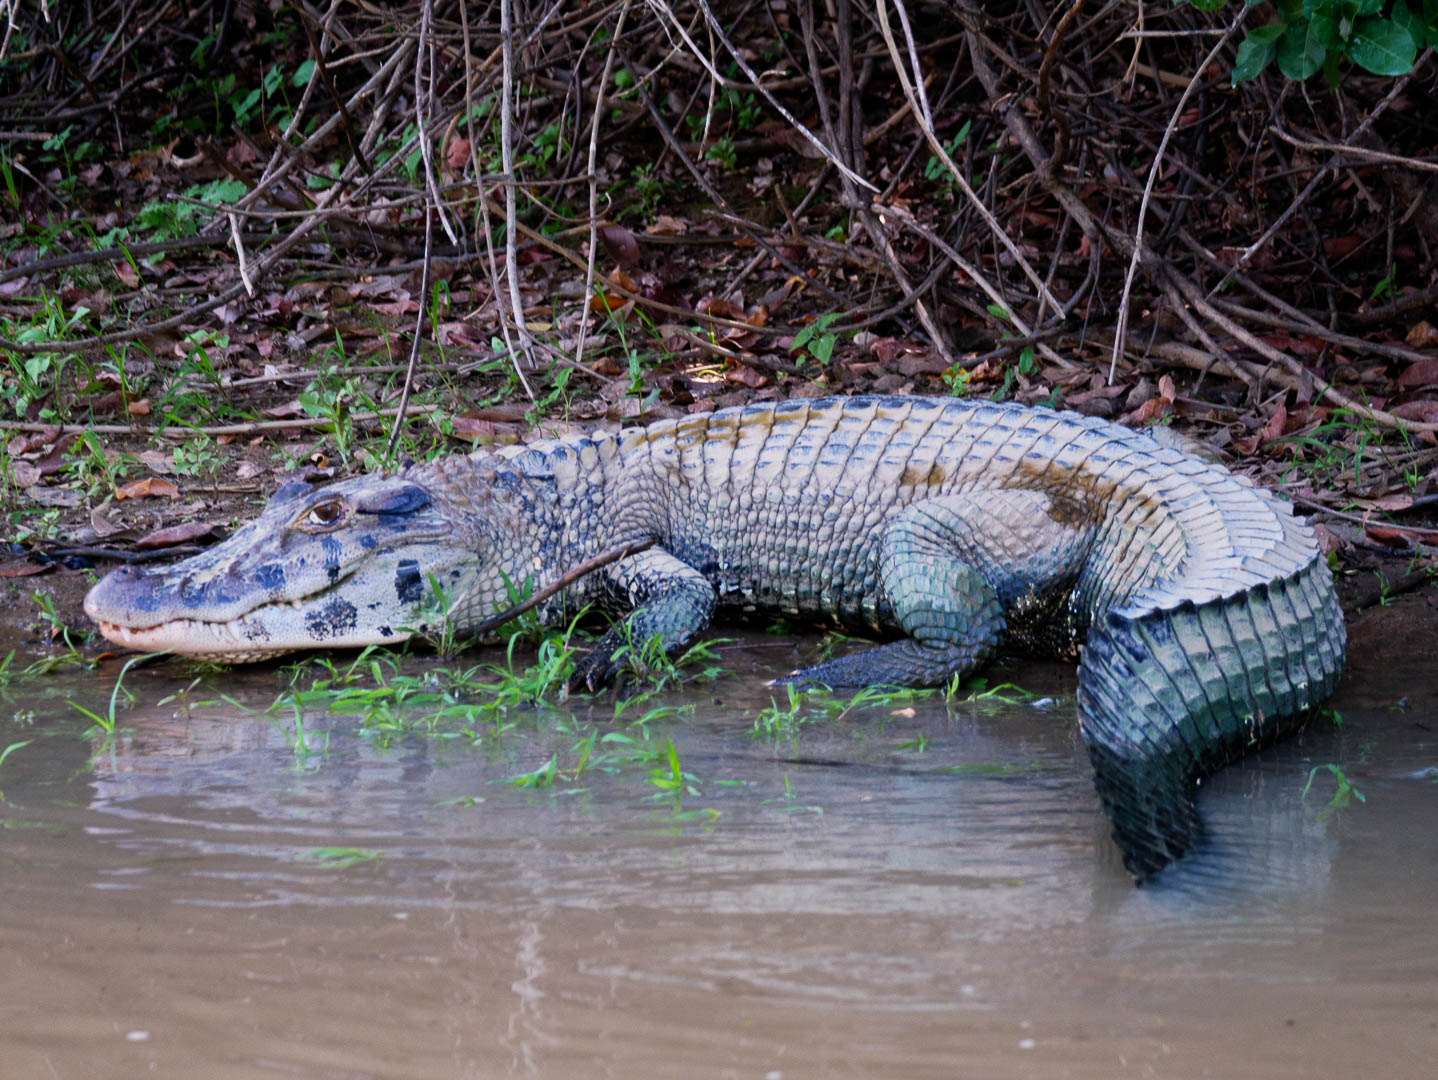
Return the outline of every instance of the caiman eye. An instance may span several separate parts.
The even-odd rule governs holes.
[[[344,517],[345,506],[342,500],[333,499],[315,504],[303,518],[302,524],[313,529],[324,529],[334,526]]]

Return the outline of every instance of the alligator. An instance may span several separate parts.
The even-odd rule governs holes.
[[[91,589],[84,606],[107,639],[122,645],[234,662],[269,658],[292,650],[392,643],[448,625],[461,635],[511,604],[516,588],[553,586],[572,568],[629,544],[635,552],[564,585],[536,609],[544,625],[562,625],[588,604],[620,615],[575,673],[592,687],[615,676],[628,643],[653,641],[672,651],[694,640],[720,607],[827,618],[890,640],[795,671],[784,679],[841,687],[940,684],[976,671],[1003,649],[1078,659],[1079,727],[1115,839],[1133,876],[1144,881],[1201,841],[1195,786],[1219,767],[1297,728],[1335,687],[1347,639],[1329,568],[1310,531],[1283,502],[1237,475],[1121,425],[1069,412],[958,398],[867,396],[754,404],[623,430],[482,451],[315,487],[300,480],[281,486],[261,515],[214,548],[169,567],[118,568]]]

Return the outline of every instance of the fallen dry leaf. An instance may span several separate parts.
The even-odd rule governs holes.
[[[39,468],[34,463],[18,460],[13,460],[11,466],[11,480],[17,487],[28,488],[37,484],[42,477]]]
[[[702,297],[695,305],[695,311],[700,315],[706,315],[738,321],[745,321],[746,313],[741,305],[724,298],[711,296]]]
[[[115,492],[115,499],[120,500],[147,497],[178,497],[180,493],[178,487],[171,481],[159,477],[151,476],[120,486]]]
[[[452,431],[454,436],[462,439],[477,440],[483,438],[493,439],[496,429],[494,421],[467,415],[459,415],[452,418]]]
[[[682,235],[688,232],[688,223],[671,215],[661,214],[644,230],[647,234],[662,235]]]
[[[107,499],[90,511],[90,523],[96,534],[101,539],[106,539],[128,530],[126,526],[112,520],[108,515],[108,511],[113,505],[111,499]]]
[[[726,381],[739,383],[753,389],[759,388],[768,384],[769,378],[760,372],[742,364],[727,369],[724,373]]]
[[[1399,376],[1397,380],[1397,385],[1402,388],[1409,389],[1427,385],[1438,384],[1438,357],[1431,357],[1416,361],[1408,366]],[[1420,325],[1427,326],[1426,322]]]
[[[33,576],[53,569],[57,565],[53,562],[33,562],[27,559],[10,561],[0,565],[0,578],[12,578]]]
[[[1288,415],[1286,407],[1280,402],[1275,408],[1262,429],[1258,433],[1260,443],[1267,442],[1280,437],[1284,434]]]
[[[137,540],[134,547],[141,549],[153,549],[171,546],[209,535],[218,527],[214,524],[196,521],[192,521],[156,530]]]
[[[623,269],[616,267],[608,276],[608,281],[617,287],[625,290],[630,293],[638,293],[639,286]]]
[[[468,162],[471,148],[471,141],[464,137],[457,137],[450,140],[445,152],[446,163],[450,169],[456,172],[462,172]]]
[[[598,229],[598,234],[608,256],[621,266],[633,266],[640,262],[640,250],[634,234],[625,226],[614,224],[605,224]]]
[[[1321,552],[1325,555],[1338,551],[1343,547],[1343,541],[1333,530],[1320,523],[1314,523],[1311,527]]]
[[[52,448],[37,464],[39,471],[42,476],[54,475],[66,466],[65,454],[68,450],[80,437],[78,433],[71,433],[58,438]]]
[[[25,495],[40,505],[69,509],[79,506],[83,501],[83,494],[76,490],[65,488],[53,488],[35,485],[25,488]]]
[[[1172,399],[1161,396],[1156,396],[1148,399],[1138,408],[1124,417],[1124,421],[1135,424],[1143,424],[1157,419],[1171,412],[1173,407]]]
[[[1393,407],[1389,410],[1392,414],[1400,419],[1418,422],[1438,422],[1438,400],[1420,400],[1407,402]]]
[[[1394,546],[1406,546],[1411,543],[1438,544],[1438,529],[1431,529],[1415,527],[1406,527],[1375,523],[1370,523],[1365,520],[1364,529],[1365,535],[1376,542]]]
[[[1405,342],[1415,348],[1425,348],[1438,346],[1438,331],[1427,320],[1421,320],[1410,329],[1405,337]],[[1430,361],[1437,364],[1438,361]]]
[[[137,459],[153,472],[162,475],[170,475],[174,469],[172,456],[168,453],[156,450],[146,450],[137,455]]]

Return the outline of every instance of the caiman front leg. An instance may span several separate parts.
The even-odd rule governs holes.
[[[592,652],[579,662],[571,678],[571,685],[583,684],[591,690],[615,677],[622,663],[621,649],[640,649],[656,638],[666,654],[688,644],[708,625],[716,604],[715,589],[700,572],[668,552],[657,547],[617,561],[604,571],[614,592],[631,606],[630,612],[608,630]]]
[[[798,670],[779,682],[820,682],[837,688],[876,685],[928,686],[967,676],[989,661],[1014,633],[1027,637],[1030,624],[1046,621],[1066,598],[1092,542],[1094,516],[1067,498],[1032,490],[986,489],[927,500],[907,506],[887,528],[881,546],[879,568],[882,588],[904,639]]]

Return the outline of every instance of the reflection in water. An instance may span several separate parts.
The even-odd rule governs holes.
[[[1199,796],[1210,843],[1148,888],[1135,889],[1109,843],[1068,707],[947,710],[923,703],[911,719],[877,711],[806,729],[795,744],[755,740],[747,721],[767,699],[743,700],[726,687],[726,702],[652,733],[673,743],[699,791],[682,808],[718,812],[681,819],[642,763],[600,768],[536,791],[503,782],[571,752],[576,739],[536,721],[480,745],[417,737],[378,747],[344,717],[308,716],[313,753],[296,755],[281,728],[253,715],[128,713],[129,732],[85,764],[88,747],[72,735],[44,738],[5,765],[0,861],[6,868],[7,903],[0,912],[0,1076],[140,1074],[240,1076],[956,1076],[1254,1075],[1344,1072],[1408,1076],[1438,1047],[1438,940],[1431,914],[1438,848],[1430,822],[1436,786],[1419,777],[1436,754],[1419,729],[1349,712],[1347,728],[1366,731],[1361,752],[1333,731],[1315,731],[1219,774]],[[1309,767],[1339,760],[1370,799],[1360,810],[1324,816],[1325,793],[1299,798]],[[312,857],[320,848],[380,854],[340,870]]]

